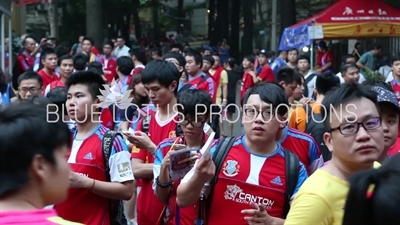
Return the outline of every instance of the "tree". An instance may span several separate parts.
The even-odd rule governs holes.
[[[103,25],[102,14],[103,16],[102,9],[103,11],[102,5],[102,1],[96,0],[86,0],[86,35],[92,38],[93,38],[95,46],[99,47],[100,48],[104,39],[103,34]]]
[[[53,37],[58,38],[59,25],[58,14],[58,4],[57,0],[49,0],[48,3],[49,9],[48,7],[47,14],[50,30],[50,37]]]

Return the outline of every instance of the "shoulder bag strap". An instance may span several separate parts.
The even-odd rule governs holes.
[[[290,201],[292,196],[293,196],[295,189],[297,185],[299,173],[299,161],[298,156],[286,149],[285,150],[284,149],[285,153],[286,181],[285,200],[285,202],[283,212],[283,218],[287,218],[286,217],[290,209]]]

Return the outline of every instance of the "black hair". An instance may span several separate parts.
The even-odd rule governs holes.
[[[64,146],[71,147],[72,142],[70,132],[67,125],[58,119],[58,115],[47,113],[47,106],[34,104],[27,102],[17,102],[5,107],[0,108],[0,166],[0,197],[4,197],[18,191],[28,184],[30,177],[29,172],[34,156],[41,155],[47,161],[55,166],[56,163],[54,155],[54,151],[60,147]],[[57,122],[48,123],[49,120]]]
[[[57,111],[58,111],[60,116],[64,116],[63,115],[61,112],[64,112],[64,115],[68,115],[67,114],[67,112],[66,105],[68,89],[64,87],[55,87],[47,93],[46,97],[53,103],[51,104],[57,105]]]
[[[52,48],[44,48],[40,54],[40,59],[42,60],[44,60],[48,57],[46,56],[52,55],[56,55],[57,57],[57,55],[54,49]]]
[[[379,106],[377,100],[377,96],[376,92],[367,87],[359,84],[353,83],[344,83],[338,88],[333,90],[327,94],[322,102],[322,106],[320,114],[321,114],[322,118],[331,118],[331,109],[339,107],[342,105],[358,99],[365,98],[373,102],[378,110],[379,112]],[[326,131],[331,130],[330,119],[326,119],[324,124]]]
[[[211,111],[211,107],[213,103],[213,101],[210,95],[206,92],[202,90],[196,89],[190,89],[183,91],[178,94],[177,103],[178,103],[177,108],[178,112],[182,113],[185,116],[191,116],[196,117],[199,115],[204,115],[208,117]]]
[[[357,68],[359,71],[359,67],[354,63],[345,63],[341,65],[340,70],[341,74],[344,75],[347,71],[348,69],[353,68]]]
[[[129,51],[129,53],[131,57],[135,56],[137,60],[139,60],[142,54],[140,48],[131,48]]]
[[[94,45],[94,40],[92,38],[88,37],[84,37],[82,41],[82,43],[86,40],[90,42],[93,47]]]
[[[367,86],[378,86],[383,88],[389,91],[394,92],[393,88],[391,84],[384,81],[378,80],[366,80],[362,82],[362,85]]]
[[[26,42],[26,41],[28,38],[34,40],[36,43],[36,39],[31,35],[27,35],[23,40],[22,42],[22,46],[25,46]]]
[[[151,52],[152,52],[152,54],[156,53],[158,55],[156,56],[162,57],[162,53],[161,49],[157,48],[153,48]]]
[[[79,84],[87,86],[88,90],[91,95],[93,100],[94,100],[101,94],[100,90],[104,90],[104,86],[105,82],[102,78],[102,77],[95,73],[91,71],[79,71],[81,72],[76,72],[70,75],[66,82],[66,86],[68,90],[72,85],[75,85]]]
[[[161,60],[153,60],[148,63],[145,68],[142,72],[142,82],[143,84],[147,84],[158,81],[160,85],[167,88],[175,81],[177,85],[178,85],[181,75],[176,66],[169,62]],[[177,87],[174,92],[177,93]]]
[[[318,93],[318,94],[325,95],[330,91],[340,86],[340,79],[335,75],[331,73],[327,72],[326,73],[322,73],[317,75],[315,83],[315,87]]]
[[[234,58],[230,57],[224,62],[227,63],[233,70],[235,68],[236,64],[236,62]]]
[[[51,44],[46,42],[47,43],[45,43],[40,47],[41,51],[42,51],[49,48],[52,49],[54,49],[52,45]]]
[[[298,49],[294,48],[287,51],[288,55],[289,53],[290,52],[295,51],[298,56],[299,52]]]
[[[72,56],[68,55],[64,55],[60,57],[59,56],[57,63],[58,66],[61,66],[63,60],[72,60],[73,59]]]
[[[193,57],[196,64],[196,65],[200,65],[200,69],[202,68],[202,64],[203,60],[201,54],[197,51],[193,49],[190,49],[186,52],[185,57],[190,56],[188,57]]]
[[[174,43],[176,44],[172,44],[170,47],[170,49],[177,48],[181,51],[182,47],[179,43]]]
[[[131,72],[134,68],[134,64],[132,58],[128,56],[122,56],[117,58],[116,62],[119,72],[121,72],[124,76],[130,75]]]
[[[117,36],[116,40],[117,39],[123,39],[125,42],[125,38],[122,36]]]
[[[219,57],[221,56],[217,53],[219,52],[212,52],[213,53],[210,55],[214,56]]]
[[[376,50],[381,50],[382,48],[382,46],[376,43],[373,45],[373,49]]]
[[[354,58],[356,57],[350,54],[345,54],[347,55],[343,55],[341,58],[342,64],[346,64],[348,59],[350,58]]]
[[[100,62],[94,61],[92,62],[88,65],[87,71],[91,71],[97,74],[97,75],[101,76],[105,73],[103,71],[103,66]]]
[[[55,49],[55,54],[56,52],[57,57],[59,57],[69,54],[69,53],[66,48],[66,47],[62,45],[58,45]]]
[[[310,58],[308,56],[304,55],[300,55],[298,58],[298,61],[302,60],[306,60],[310,65]]]
[[[18,81],[17,82],[19,86],[20,84],[23,80],[28,80],[32,79],[38,81],[38,82],[41,88],[43,85],[43,80],[40,75],[35,72],[31,71],[28,71],[22,74],[18,77]]]
[[[106,45],[110,45],[113,50],[114,48],[114,43],[111,41],[107,40],[103,43],[103,47]]]
[[[203,62],[204,60],[207,61],[212,65],[214,65],[215,61],[214,57],[211,55],[204,55],[203,58]]]
[[[86,69],[86,67],[89,61],[89,57],[85,54],[81,52],[80,53],[76,53],[73,57],[73,59],[74,69],[77,70],[81,71]]]
[[[243,60],[245,59],[253,64],[255,63],[255,60],[254,56],[250,55],[248,55],[244,57]]]
[[[38,95],[35,95],[31,96],[24,100],[20,100],[23,102],[29,102],[39,105],[47,105],[52,103],[51,100],[46,97]]]
[[[364,224],[362,225],[376,225],[380,224],[391,225],[396,225],[400,224],[399,208],[400,202],[400,187],[399,183],[400,177],[400,153],[391,158],[379,168],[359,172],[353,175],[350,179],[350,189],[348,193],[342,225]],[[371,193],[370,191],[371,185],[374,185]]]
[[[185,67],[186,62],[185,57],[181,54],[173,52],[169,52],[167,53],[163,56],[163,60],[165,60],[169,58],[172,58],[177,60],[180,66]]]
[[[292,84],[295,80],[294,78],[296,73],[294,69],[287,67],[282,67],[278,72],[275,78],[275,80],[278,84],[279,83],[283,81],[286,85],[288,85]]]
[[[297,72],[295,72],[293,77],[293,81],[297,83],[297,85],[303,85],[304,81],[303,82],[304,78],[303,75],[301,73]]]
[[[391,64],[392,66],[396,61],[400,61],[400,53],[397,54],[392,57]]]
[[[282,116],[286,114],[288,111],[288,107],[280,107],[283,105],[287,106],[289,105],[288,98],[285,92],[281,86],[274,82],[262,82],[257,84],[250,89],[246,91],[245,95],[243,97],[242,103],[243,105],[247,104],[249,97],[254,94],[255,95],[259,95],[262,101],[266,103],[271,104],[271,107],[275,110],[273,111],[277,110],[278,115]]]
[[[8,86],[6,76],[2,68],[0,68],[0,94],[6,91]]]

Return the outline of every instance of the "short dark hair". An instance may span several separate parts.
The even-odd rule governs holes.
[[[176,66],[169,62],[161,60],[153,60],[148,63],[145,68],[142,72],[142,82],[143,84],[147,84],[158,81],[161,86],[168,87],[175,81],[178,84],[181,75],[176,67]],[[175,95],[177,92],[177,87],[175,90]]]
[[[346,64],[348,59],[350,58],[354,58],[356,57],[350,54],[345,54],[347,55],[343,55],[341,59],[342,60],[342,64]]]
[[[177,100],[178,104],[177,110],[185,116],[187,116],[187,115],[196,117],[198,115],[203,115],[203,114],[208,117],[210,113],[211,109],[211,105],[213,104],[213,101],[210,95],[206,92],[202,90],[196,89],[189,89],[179,93],[178,96]],[[200,106],[201,104],[201,107],[197,107]]]
[[[162,53],[161,49],[157,48],[153,48],[151,52],[152,52],[152,54],[156,53],[159,57],[162,57]]]
[[[377,100],[377,96],[376,92],[367,87],[359,84],[353,83],[343,83],[339,88],[335,89],[327,94],[322,102],[322,106],[320,114],[321,114],[322,118],[330,118],[331,112],[332,107],[336,108],[343,104],[346,104],[352,101],[364,98],[368,99],[374,103],[379,112],[379,106]],[[324,124],[325,126],[325,130],[327,131],[331,130],[330,119],[326,119]]]
[[[277,83],[283,82],[288,85],[289,84],[293,84],[291,83],[295,82],[295,75],[296,73],[294,69],[287,67],[282,67],[278,72],[275,78]]]
[[[381,50],[382,48],[382,46],[376,43],[373,45],[373,49],[376,50]]]
[[[57,65],[60,66],[61,65],[63,60],[73,60],[72,56],[68,55],[64,55],[60,57],[59,57],[57,61]]]
[[[103,69],[103,65],[100,62],[94,61],[92,62],[88,65],[87,71],[91,71],[97,74],[97,75],[102,76],[104,73]]]
[[[177,43],[173,44],[171,44],[170,49],[177,48],[181,51],[182,47],[181,44]]]
[[[201,68],[202,66],[203,59],[201,55],[198,51],[197,51],[193,49],[189,49],[186,53],[185,56],[193,57],[196,64],[201,66],[199,67]]]
[[[177,60],[178,61],[180,66],[184,67],[186,63],[185,57],[181,54],[174,52],[170,52],[166,53],[163,57],[163,60],[165,60],[169,58],[173,58]]]
[[[120,56],[122,57],[118,57],[116,62],[118,69],[118,71],[122,73],[124,75],[130,75],[131,72],[134,68],[134,64],[132,58],[128,56]]]
[[[113,50],[114,48],[114,43],[111,41],[107,40],[103,43],[103,47],[106,45],[110,45]]]
[[[62,120],[58,120],[57,115],[47,113],[47,106],[35,104],[28,102],[13,103],[6,107],[0,107],[0,165],[0,197],[4,197],[19,190],[29,183],[29,170],[31,166],[33,158],[37,155],[41,155],[45,160],[54,165],[57,164],[53,152],[58,148],[64,146],[70,148],[72,143],[70,131],[67,126]],[[49,120],[57,122],[48,123]]]
[[[255,60],[254,56],[250,55],[248,55],[244,57],[243,60],[245,59],[252,63],[253,65],[255,61]]]
[[[331,73],[327,72],[328,73],[322,73],[317,75],[315,83],[315,87],[318,93],[322,95],[325,95],[330,91],[340,86],[340,79],[335,75]]]
[[[94,40],[90,37],[84,37],[82,41],[82,43],[86,40],[90,42],[93,47],[94,45]]]
[[[59,112],[64,112],[64,114],[67,114],[66,104],[68,92],[68,89],[64,87],[56,87],[54,88],[48,92],[46,96],[52,103],[53,104],[57,105],[58,111]],[[64,116],[62,115],[60,114],[60,116]]]
[[[342,75],[346,73],[349,68],[357,68],[359,71],[359,67],[354,63],[346,63],[342,64],[340,68],[340,73],[341,71]]]
[[[42,60],[44,60],[48,57],[46,56],[53,55],[57,55],[54,49],[52,48],[45,48],[45,50],[44,48],[40,54],[40,59]]]
[[[274,111],[277,110],[277,113],[281,116],[285,115],[288,111],[288,107],[279,107],[282,105],[289,105],[288,98],[285,92],[281,86],[273,82],[262,82],[257,84],[250,89],[246,91],[245,95],[243,97],[243,105],[246,104],[250,96],[254,94],[259,95],[262,101],[266,103],[271,104]]]
[[[81,52],[80,53],[76,53],[73,57],[73,62],[75,71],[76,70],[81,70],[79,71],[85,70],[87,65],[89,61],[89,57],[85,54]]]
[[[310,65],[310,58],[308,56],[304,55],[300,55],[298,58],[298,61],[302,60],[306,60]]]
[[[392,57],[391,64],[393,65],[396,61],[400,61],[400,53],[397,54]]]
[[[101,94],[100,90],[104,90],[104,86],[105,82],[102,78],[102,77],[95,73],[91,71],[79,71],[81,72],[76,72],[70,75],[66,82],[66,86],[68,90],[72,85],[82,84],[81,85],[87,86],[88,90],[91,95],[93,100],[97,98],[97,96],[101,95]]]
[[[32,71],[28,71],[22,74],[18,77],[18,85],[20,85],[21,81],[26,80],[31,80],[29,79],[37,80],[40,86],[42,87],[43,85],[43,80],[41,76],[37,73]]]
[[[287,51],[288,53],[294,51],[295,51],[298,56],[299,52],[298,49],[294,48],[293,48]]]
[[[400,154],[397,154],[384,163],[381,167],[367,170],[356,173],[350,179],[350,187],[345,206],[345,211],[342,224],[345,225],[361,224],[365,225],[382,224],[400,224],[400,218],[398,212],[398,208],[400,201],[399,183],[398,182],[400,178]],[[370,197],[368,195],[371,185],[375,185]]]
[[[142,54],[140,48],[131,48],[129,51],[129,53],[131,57],[135,56],[137,60],[139,60]]]
[[[215,55],[210,56],[212,55],[204,55],[203,58],[203,62],[204,60],[207,61],[212,65],[214,65],[215,61],[213,57]]]

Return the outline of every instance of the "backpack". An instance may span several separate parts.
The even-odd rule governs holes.
[[[312,107],[308,104],[306,104],[303,108],[307,114],[306,125],[305,133],[306,133],[312,136],[316,141],[323,157],[324,162],[328,161],[331,159],[332,155],[331,153],[326,146],[324,141],[323,136],[325,132],[324,122],[322,117],[320,113],[314,113]]]
[[[188,83],[184,85],[179,91],[180,92],[190,89],[193,85],[194,84],[190,84]],[[209,76],[210,75],[203,75],[202,78],[197,85],[197,87],[201,84],[206,81]]]
[[[215,176],[211,179],[209,189],[209,194],[206,200],[205,205],[205,218],[203,213],[199,213],[199,217],[202,216],[208,221],[209,212],[211,207],[212,199],[215,186],[218,180],[218,176],[221,169],[225,160],[236,138],[234,137],[228,137],[221,140],[218,145],[215,153],[212,158],[215,165],[216,171]],[[286,149],[284,149],[285,153],[286,179],[285,201],[282,218],[286,218],[290,208],[290,200],[294,193],[295,189],[297,185],[299,173],[299,160],[298,156]]]
[[[304,92],[303,95],[307,97],[309,96],[308,89],[308,83],[311,82],[312,79],[317,76],[317,73],[312,73],[314,74],[310,74],[304,81],[304,85],[303,83],[304,88]]]
[[[152,115],[153,114],[149,114],[143,118],[142,123],[141,131],[148,135],[149,127]],[[179,123],[176,123],[175,133],[176,137],[177,137],[183,134],[182,128],[181,127]]]
[[[108,130],[104,135],[103,139],[102,140],[102,149],[104,158],[106,178],[109,183],[111,181],[110,176],[109,160],[114,140],[119,136],[122,138],[121,134],[117,132],[112,130]],[[127,225],[127,221],[124,214],[124,210],[123,201],[121,200],[114,200],[108,199],[108,205],[110,217],[110,225]]]

